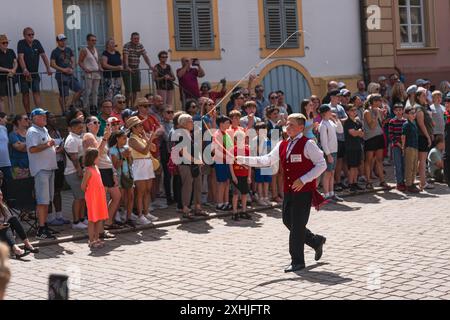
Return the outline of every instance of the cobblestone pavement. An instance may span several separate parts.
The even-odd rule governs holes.
[[[371,194],[349,198],[343,205],[331,205],[318,213],[313,211],[309,225],[312,230],[328,237],[321,263],[314,263],[314,250],[306,249],[307,270],[294,274],[284,274],[283,269],[289,262],[287,244],[288,234],[281,220],[279,209],[254,214],[254,221],[231,222],[230,217],[120,235],[117,240],[109,241],[104,249],[91,253],[85,241],[66,243],[41,248],[41,253],[24,261],[12,261],[12,280],[7,291],[7,299],[46,299],[49,273],[69,273],[71,280],[71,299],[450,299],[450,246],[449,235],[450,225],[450,191],[441,186],[428,193],[409,198],[397,192]]]

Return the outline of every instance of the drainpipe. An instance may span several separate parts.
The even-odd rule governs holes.
[[[368,57],[368,33],[366,21],[366,1],[359,1],[360,11],[360,20],[361,42],[362,62],[363,78],[366,84],[368,84],[370,80],[369,78]]]

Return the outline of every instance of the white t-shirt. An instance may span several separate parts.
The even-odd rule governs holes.
[[[105,146],[104,151],[104,152],[100,154],[98,168],[101,169],[113,169],[113,165],[110,157],[109,156],[109,150],[107,146]],[[96,137],[99,146],[102,142],[102,137]]]
[[[10,167],[11,165],[9,154],[8,144],[9,142],[8,136],[7,129],[5,126],[1,125],[0,128],[0,167]]]
[[[64,147],[66,153],[78,153],[78,158],[82,157],[83,155],[82,136],[79,136],[71,132],[67,137],[65,142]],[[66,166],[65,170],[64,175],[69,175],[74,174],[77,172],[75,167],[71,160],[69,158],[67,154],[66,155]]]

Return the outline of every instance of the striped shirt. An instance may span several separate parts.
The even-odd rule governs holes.
[[[141,43],[134,45],[134,44],[130,42],[126,44],[125,43],[123,50],[123,55],[127,55],[128,57],[128,61],[124,62],[132,69],[138,69],[140,64],[140,60],[141,56],[146,54],[146,51],[144,47]]]
[[[402,144],[401,143],[401,139],[403,128],[403,124],[408,120],[404,119],[401,119],[395,118],[390,120],[389,125],[389,137],[393,147],[398,143]]]

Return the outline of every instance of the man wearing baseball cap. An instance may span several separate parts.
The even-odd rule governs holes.
[[[34,177],[36,200],[36,213],[38,217],[39,226],[36,237],[39,239],[55,239],[47,225],[48,209],[49,203],[53,200],[54,192],[54,186],[55,170],[58,169],[56,157],[55,141],[50,136],[46,127],[47,123],[47,111],[40,108],[36,108],[31,113],[32,125],[27,132],[26,139],[26,144],[29,160],[30,173]]]
[[[80,83],[74,74],[75,70],[75,62],[73,50],[66,46],[67,37],[63,34],[59,34],[56,38],[58,47],[51,52],[51,67],[57,71],[55,76],[56,82],[57,80],[60,95],[59,100],[63,115],[66,109],[66,105],[69,95],[69,90],[73,91],[74,95],[72,100],[72,104],[76,104],[79,100],[82,94],[82,89]]]

